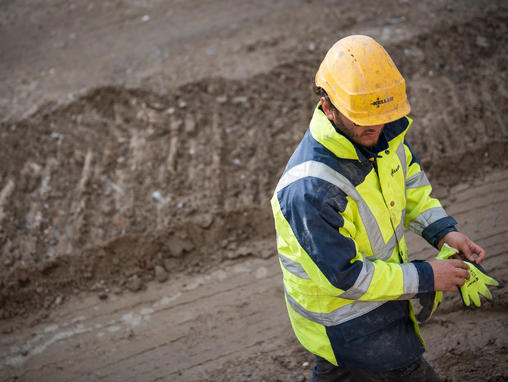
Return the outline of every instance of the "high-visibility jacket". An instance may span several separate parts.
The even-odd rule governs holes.
[[[279,258],[283,276],[286,305],[294,332],[304,347],[334,364],[371,370],[390,370],[406,366],[418,358],[425,351],[409,299],[434,289],[433,273],[430,264],[423,262],[409,262],[404,232],[404,226],[421,235],[434,245],[444,232],[454,230],[455,220],[447,215],[439,201],[430,196],[431,186],[404,137],[412,121],[406,117],[385,125],[380,140],[376,146],[378,152],[374,161],[370,159],[329,121],[318,103],[307,132],[292,156],[277,186],[271,202],[275,221]]]

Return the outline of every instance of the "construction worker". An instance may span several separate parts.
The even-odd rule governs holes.
[[[320,65],[314,81],[321,94],[307,132],[291,157],[274,193],[272,204],[277,234],[277,244],[283,276],[286,305],[294,332],[302,345],[316,356],[316,364],[313,369],[313,381],[439,381],[438,376],[422,357],[424,347],[410,300],[435,291],[455,291],[469,278],[468,265],[460,259],[481,262],[485,256],[484,250],[455,228],[456,221],[446,213],[437,199],[431,197],[431,186],[405,136],[413,121],[407,116],[410,110],[403,78],[385,49],[370,37],[355,35],[340,40],[333,45]],[[453,259],[408,262],[408,251],[404,235],[404,227],[420,235],[438,249],[445,243],[461,252]]]

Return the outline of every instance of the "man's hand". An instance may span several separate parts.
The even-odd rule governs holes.
[[[458,257],[467,259],[472,262],[479,264],[484,260],[485,256],[485,251],[479,246],[471,240],[465,235],[459,232],[454,231],[447,233],[444,237],[440,239],[437,245],[437,248],[440,249],[445,242],[452,247],[460,251]],[[477,257],[474,256],[475,253]]]
[[[434,291],[444,291],[457,292],[460,286],[464,285],[466,279],[469,279],[469,266],[464,262],[460,260],[443,260],[435,259],[428,261],[432,268],[434,276]]]

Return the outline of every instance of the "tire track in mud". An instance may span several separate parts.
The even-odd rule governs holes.
[[[85,301],[73,301],[54,312],[48,322],[39,324],[27,331],[16,332],[3,338],[0,348],[12,350],[1,355],[0,375],[5,378],[15,375],[25,381],[104,379],[114,381],[155,380],[167,378],[178,380],[224,381],[239,378],[249,369],[257,373],[248,378],[254,381],[262,381],[263,371],[283,367],[277,362],[288,357],[288,351],[297,352],[291,358],[295,363],[293,373],[301,373],[300,364],[310,359],[295,342],[285,343],[292,336],[284,307],[279,266],[273,257],[269,260],[252,259],[193,278],[182,277],[167,284],[152,285],[150,290],[134,295],[126,295],[98,305],[94,296],[86,297]],[[487,257],[486,268],[502,279],[508,276],[508,260],[504,244],[508,236],[508,217],[499,211],[508,211],[508,202],[501,191],[508,187],[508,171],[496,171],[471,185],[458,185],[449,191],[449,197],[443,200],[451,215],[458,216],[459,223],[491,256]],[[463,310],[459,297],[449,294],[433,320],[423,326],[424,337],[431,343],[428,357],[439,365],[442,350],[438,339],[448,322],[453,322],[455,333],[463,333],[468,325],[481,317],[483,327],[493,325],[505,316],[508,294],[502,291],[493,291],[497,305],[480,310]],[[426,258],[435,255],[436,251],[428,246],[417,255]],[[475,347],[488,340],[468,336],[469,346]],[[496,347],[506,345],[506,336],[497,335]],[[419,245],[410,234],[408,241],[410,250]],[[486,191],[493,191],[492,203],[485,203]],[[465,321],[453,318],[458,314],[467,314],[469,318]],[[503,372],[503,364],[499,363],[496,370]],[[474,373],[469,378],[482,377]],[[0,321],[0,329],[6,324]],[[450,381],[460,380],[453,376]],[[34,351],[37,347],[45,351]],[[23,362],[16,366],[14,361]]]
[[[208,308],[200,308],[201,304],[209,306],[212,301],[221,302],[219,312],[225,319],[236,314],[238,305],[245,307],[249,303],[231,297],[251,289],[251,284],[257,284],[255,297],[266,292],[279,276],[278,268],[273,275],[262,265],[251,276],[245,277],[250,265],[242,265],[230,271],[235,281],[234,288],[213,281],[221,280],[226,276],[222,270],[212,277],[206,276],[197,281],[195,285],[188,285],[187,294],[177,293],[171,297],[164,296],[152,303],[144,301],[141,305],[135,304],[128,308],[107,310],[100,315],[93,314],[86,318],[86,324],[78,328],[76,335],[87,333],[91,338],[77,342],[84,346],[94,346],[94,334],[91,329],[95,327],[107,334],[107,329],[114,329],[114,333],[119,333],[122,320],[127,322],[126,316],[135,321],[149,318],[150,322],[159,321],[154,327],[145,325],[140,333],[141,350],[133,347],[131,352],[127,347],[122,350],[128,354],[113,356],[103,361],[93,360],[98,354],[89,354],[77,363],[75,369],[70,363],[66,368],[65,374],[71,371],[79,375],[80,364],[88,359],[94,365],[94,372],[104,377],[108,374],[107,370],[111,368],[113,374],[118,374],[118,370],[123,370],[123,362],[135,357],[143,366],[136,367],[138,374],[144,369],[151,370],[150,364],[156,358],[158,363],[165,352],[161,350],[158,357],[153,352],[164,347],[185,349],[189,347],[189,343],[200,342],[204,339],[217,348],[230,347],[226,337],[222,341],[217,337],[207,334],[206,324],[212,316]],[[168,358],[174,366],[196,361],[188,354],[170,354]],[[65,322],[85,322],[84,312],[82,308],[80,312],[71,311],[63,316]],[[31,380],[30,375],[36,375],[40,380],[44,380],[44,376],[40,374],[41,368],[25,368],[27,380]],[[238,320],[256,322],[260,311],[253,313],[245,312]],[[235,326],[229,333],[231,338],[240,338],[245,327]],[[212,281],[211,290],[198,288],[205,280]],[[206,326],[195,333],[192,322]],[[261,333],[255,332],[253,338],[259,343]],[[239,341],[237,350],[240,351],[244,344]],[[208,356],[215,357],[217,351],[211,351]],[[175,291],[187,289],[180,285]],[[265,286],[259,289],[260,279]],[[106,322],[107,324],[98,326],[97,322]],[[205,358],[200,357],[201,363],[206,363]],[[233,300],[231,305],[223,302]],[[65,356],[60,360],[65,363]],[[77,380],[76,376],[68,377]],[[137,325],[133,328],[137,333]],[[140,380],[137,376],[132,380]],[[69,327],[64,322],[63,327]],[[165,335],[161,336],[161,329]],[[263,336],[270,336],[266,332]],[[122,339],[116,338],[118,343]],[[72,343],[74,338],[69,337]],[[116,316],[121,318],[111,319]],[[106,355],[101,350],[100,354]]]

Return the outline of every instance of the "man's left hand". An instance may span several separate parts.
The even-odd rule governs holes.
[[[445,242],[452,247],[460,251],[459,254],[455,255],[456,258],[467,259],[472,262],[477,264],[481,263],[484,259],[486,254],[484,250],[478,245],[471,240],[464,234],[459,232],[454,231],[448,233],[442,238],[438,242],[437,248],[440,249]]]

